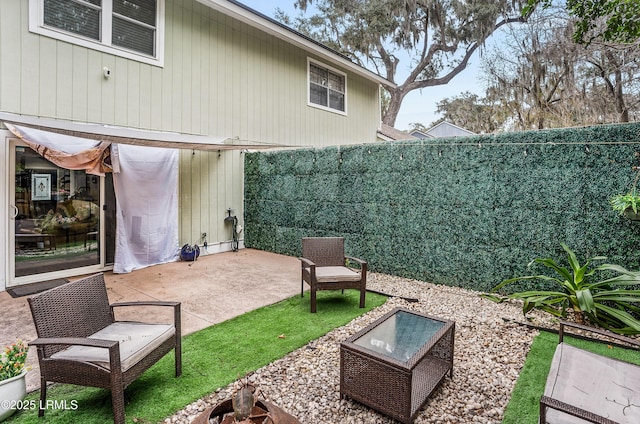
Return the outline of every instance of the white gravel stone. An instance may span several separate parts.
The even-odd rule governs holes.
[[[383,274],[368,273],[367,288],[393,296],[383,305],[276,361],[258,370],[247,378],[260,390],[261,396],[297,417],[301,423],[310,424],[367,423],[395,423],[392,419],[350,399],[340,399],[339,391],[340,371],[339,347],[341,342],[395,307],[403,307],[430,315],[455,321],[454,364],[453,379],[447,376],[416,417],[414,424],[434,423],[473,423],[496,424],[501,422],[503,414],[533,338],[539,332],[512,321],[525,322],[519,302],[496,303],[480,297],[479,293],[455,287],[442,286]],[[165,419],[164,423],[188,424],[198,413],[228,398],[240,382],[236,382],[194,402],[172,416]],[[537,311],[527,315],[537,325],[551,328],[555,325],[551,318]]]

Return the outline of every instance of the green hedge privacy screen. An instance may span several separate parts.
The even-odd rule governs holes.
[[[504,279],[532,273],[527,264],[536,257],[552,257],[559,261],[564,255],[559,243],[564,241],[581,259],[604,254],[609,262],[640,270],[637,248],[640,242],[640,223],[633,223],[612,209],[609,203],[610,196],[628,191],[633,186],[640,147],[640,124],[627,124],[407,142],[392,142],[313,149],[247,154],[245,158],[245,246],[295,256],[300,255],[302,236],[344,236],[347,254],[366,259],[371,270],[438,283],[486,291]]]

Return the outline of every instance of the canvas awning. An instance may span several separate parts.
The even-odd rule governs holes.
[[[73,122],[34,117],[0,112],[0,122],[75,137],[110,143],[144,146],[214,151],[219,150],[264,149],[290,147],[286,145],[244,140],[235,137],[221,136],[212,136],[136,129],[98,124]]]
[[[107,142],[66,135],[15,125],[5,122],[5,127],[40,155],[49,161],[60,167],[72,170],[84,170],[90,174],[103,176],[107,172],[114,172],[114,166],[112,155],[111,143]],[[115,167],[117,172],[117,164]]]

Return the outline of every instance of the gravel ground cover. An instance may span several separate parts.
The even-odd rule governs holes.
[[[393,296],[385,304],[276,361],[260,369],[245,378],[259,389],[262,397],[296,416],[301,423],[310,424],[325,423],[329,424],[346,423],[352,424],[391,423],[396,422],[367,407],[349,399],[340,399],[339,391],[340,371],[339,347],[340,343],[395,307],[403,307],[430,315],[456,321],[453,379],[447,376],[420,412],[414,423],[500,423],[506,406],[537,330],[518,324],[525,322],[520,303],[510,302],[498,304],[480,297],[477,292],[381,274],[369,273],[367,288]],[[189,423],[204,410],[230,397],[240,384],[236,382],[194,402],[164,421],[167,424]],[[555,326],[550,317],[535,311],[529,315],[535,325],[547,327]]]

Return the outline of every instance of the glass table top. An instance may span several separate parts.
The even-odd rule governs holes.
[[[353,343],[357,345],[368,349],[380,354],[402,362],[406,362],[423,346],[432,338],[435,333],[443,327],[446,323],[403,311],[398,311],[370,331],[355,340]]]

